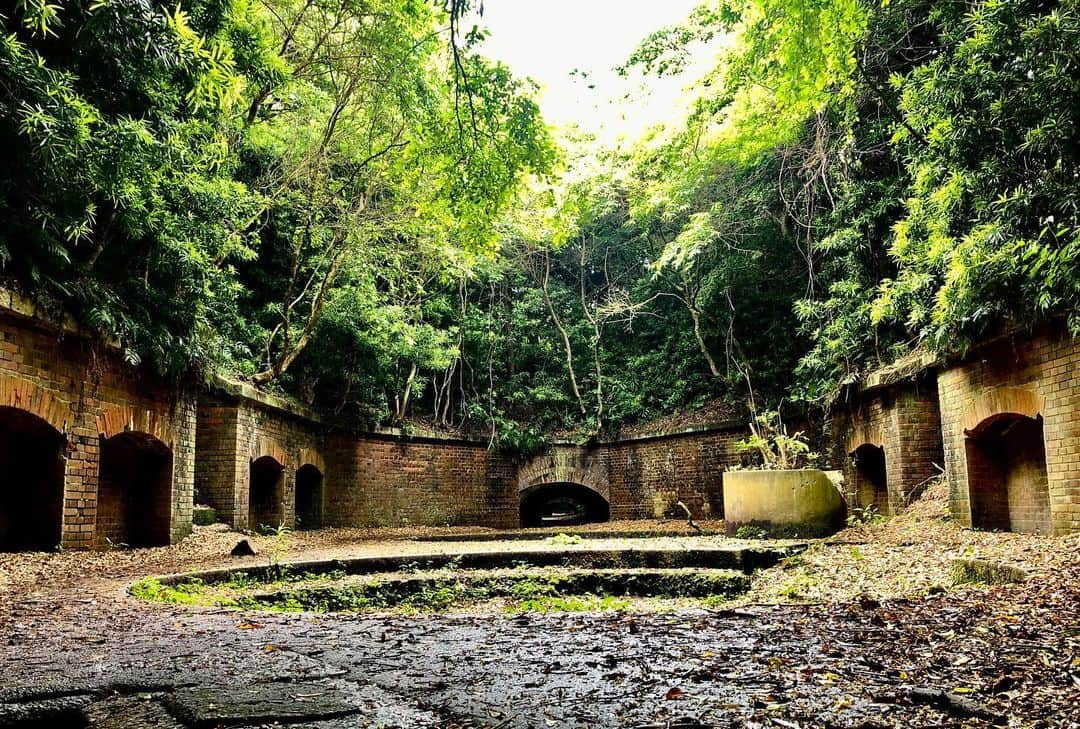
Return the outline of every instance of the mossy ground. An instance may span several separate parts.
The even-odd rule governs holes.
[[[174,604],[264,610],[325,612],[437,612],[458,609],[516,612],[589,611],[624,610],[634,607],[656,610],[690,604],[717,605],[748,589],[749,577],[730,570],[694,569],[637,570],[633,569],[588,570],[521,567],[498,570],[446,570],[392,573],[384,575],[348,576],[342,573],[280,575],[276,580],[260,581],[241,571],[223,582],[208,584],[196,577],[165,584],[151,577],[137,582],[129,589],[133,597]]]

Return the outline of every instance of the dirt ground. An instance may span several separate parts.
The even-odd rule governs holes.
[[[612,536],[533,541],[425,542],[416,537],[443,535],[447,530],[330,530],[250,539],[260,554],[240,560],[226,556],[240,536],[220,526],[202,527],[180,544],[165,548],[84,553],[0,555],[0,726],[269,726],[281,724],[326,727],[918,727],[945,726],[1080,727],[1080,538],[981,533],[959,528],[945,516],[943,493],[932,493],[901,517],[848,529],[753,577],[750,592],[717,610],[693,607],[658,613],[384,615],[247,613],[140,602],[125,593],[131,581],[144,576],[220,566],[382,554],[450,554],[478,550],[635,548],[744,544],[717,536],[687,536],[683,523],[650,524],[668,535],[645,539]],[[953,558],[976,558],[1021,568],[1029,577],[1021,584],[953,586],[948,569]],[[604,525],[606,532],[639,531],[642,523]]]

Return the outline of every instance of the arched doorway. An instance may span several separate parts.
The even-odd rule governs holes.
[[[881,514],[890,514],[887,481],[886,461],[884,447],[864,442],[851,453],[855,479],[854,488],[858,506],[865,507],[873,506]]]
[[[987,418],[967,433],[965,445],[972,526],[978,529],[1039,533],[1051,533],[1049,494],[1042,418],[1013,413],[1001,413]]]
[[[254,531],[266,529],[275,529],[282,523],[284,515],[283,507],[284,495],[284,466],[271,456],[264,456],[252,461],[250,468],[249,491],[249,528]]]
[[[55,550],[61,543],[65,469],[64,448],[66,440],[63,435],[43,419],[26,411],[0,405],[0,551]]]
[[[172,496],[173,455],[170,447],[150,434],[139,432],[123,432],[101,442],[95,540],[98,545],[121,544],[136,547],[164,546],[170,543],[170,531]]]
[[[539,484],[522,492],[520,507],[520,522],[523,527],[559,526],[601,522],[607,522],[610,517],[610,508],[606,499],[595,491],[581,484],[567,482]]]
[[[315,465],[305,464],[296,471],[295,492],[295,503],[296,525],[298,529],[305,530],[318,529],[322,527],[323,501],[323,474]]]

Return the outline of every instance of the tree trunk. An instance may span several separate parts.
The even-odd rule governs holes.
[[[544,250],[544,271],[542,279],[542,291],[545,303],[556,327],[560,334],[563,341],[568,372],[573,393],[578,404],[582,416],[586,415],[587,411],[581,395],[573,365],[573,356],[571,343],[568,334],[556,312],[551,299],[549,290],[550,260],[547,250]]]

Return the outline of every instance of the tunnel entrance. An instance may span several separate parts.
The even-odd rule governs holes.
[[[55,550],[61,543],[65,466],[64,453],[65,437],[44,420],[26,411],[5,406],[0,408],[0,551]]]
[[[580,484],[564,483],[542,484],[522,492],[520,508],[520,522],[522,527],[564,526],[608,521],[610,517],[610,508],[606,499],[594,490]]]
[[[872,506],[881,514],[890,514],[887,482],[886,461],[884,447],[865,443],[854,450],[851,455],[854,467],[856,497],[859,505],[864,508]]]
[[[323,474],[315,465],[305,464],[296,471],[295,507],[296,511],[296,527],[301,530],[310,530],[322,528],[323,498]]]
[[[968,433],[965,443],[972,524],[977,529],[1038,533],[1052,533],[1042,417],[1035,418],[1013,413],[993,415]]]
[[[125,432],[103,441],[101,445],[96,527],[95,538],[98,545],[123,544],[135,547],[163,546],[170,544],[173,460],[172,450],[165,443],[146,433],[138,432]]]
[[[284,515],[283,505],[284,497],[284,466],[271,456],[264,456],[252,461],[250,468],[249,495],[249,528],[253,531],[260,531],[264,529],[276,529],[282,523]]]

